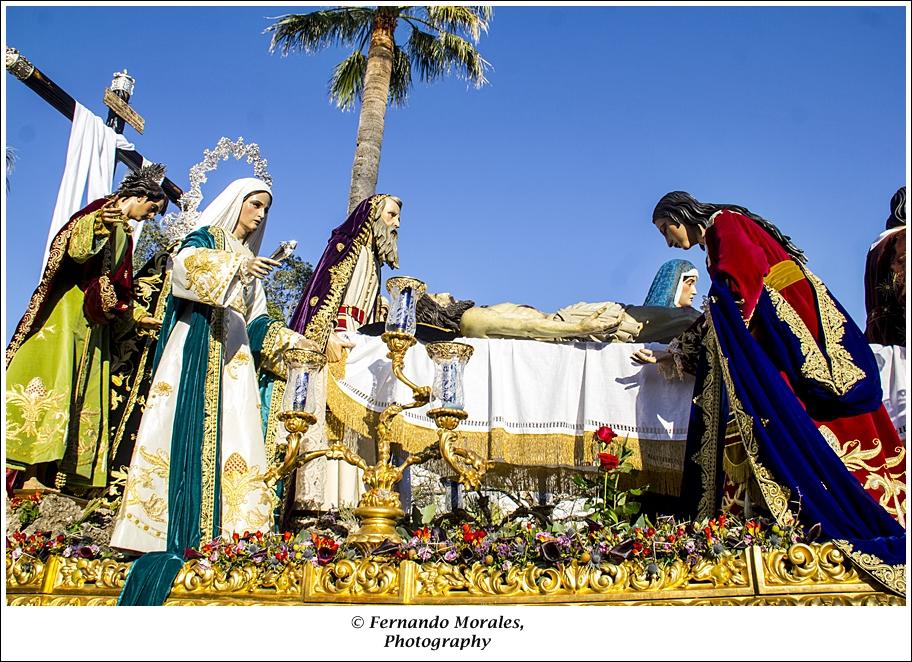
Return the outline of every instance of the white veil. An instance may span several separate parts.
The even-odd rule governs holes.
[[[196,220],[194,229],[210,226],[218,227],[229,233],[233,232],[237,223],[243,202],[249,195],[258,192],[268,192],[272,198],[271,188],[265,181],[255,178],[243,178],[231,182],[199,215]],[[254,256],[258,255],[268,218],[268,214],[263,222],[245,239],[244,243],[250,250]]]
[[[683,272],[679,278],[672,302],[671,307],[677,307],[683,288],[685,279],[689,277],[699,278],[699,274],[698,269],[694,268],[687,271]]]

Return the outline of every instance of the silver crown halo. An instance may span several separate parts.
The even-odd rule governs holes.
[[[264,181],[271,187],[272,180],[267,168],[268,160],[261,158],[259,145],[255,143],[245,144],[243,136],[232,142],[228,137],[221,137],[213,150],[206,149],[203,154],[204,159],[189,170],[190,189],[181,196],[179,203],[181,210],[179,214],[168,214],[161,220],[170,242],[177,241],[193,230],[200,213],[198,207],[203,198],[200,186],[208,181],[205,173],[218,169],[219,161],[227,160],[232,155],[237,161],[245,157],[248,164],[252,164],[255,177]]]

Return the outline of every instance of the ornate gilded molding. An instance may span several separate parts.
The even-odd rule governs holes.
[[[762,563],[757,569],[757,575],[764,589],[790,592],[799,587],[811,587],[815,590],[821,590],[821,584],[838,585],[839,590],[844,590],[846,584],[864,584],[858,573],[851,565],[847,556],[831,542],[820,544],[795,544],[787,550],[773,550],[763,553],[755,553],[755,561]],[[854,587],[854,590],[873,590]]]
[[[868,582],[853,568],[847,556],[832,543],[796,544],[788,550],[761,551],[757,546],[738,554],[703,560],[692,566],[681,560],[667,565],[633,561],[596,565],[573,563],[555,567],[515,566],[508,569],[476,563],[470,566],[376,559],[345,560],[319,567],[308,563],[271,568],[253,564],[228,571],[210,567],[201,558],[187,562],[175,581],[168,605],[265,605],[319,603],[462,604],[512,604],[601,603],[623,605],[905,605],[904,597],[884,593]],[[92,560],[52,557],[46,562],[7,556],[7,605],[114,605],[131,564],[107,559]]]
[[[174,582],[169,604],[176,600],[194,599],[199,598],[205,600],[218,595],[226,596],[246,593],[260,599],[297,597],[301,595],[304,572],[304,566],[288,566],[278,569],[272,569],[252,564],[247,566],[226,571],[202,564],[199,560],[192,560],[184,565]]]
[[[54,581],[54,589],[82,589],[88,584],[93,585],[95,590],[111,590],[119,593],[123,586],[131,564],[116,561],[111,559],[97,559],[93,560],[68,558],[61,560],[57,574]]]
[[[41,589],[43,577],[45,573],[45,563],[32,557],[22,556],[14,561],[7,555],[6,560],[6,584],[8,593],[14,592],[21,593],[37,591]]]
[[[400,568],[397,562],[384,562],[367,559],[354,561],[346,560],[320,567],[307,566],[307,579],[305,583],[304,598],[305,602],[333,602],[340,598],[349,601],[356,597],[366,598],[369,603],[371,598],[385,598],[389,602],[398,602],[400,590]]]

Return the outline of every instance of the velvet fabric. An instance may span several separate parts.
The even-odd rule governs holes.
[[[168,525],[166,551],[146,553],[135,561],[117,603],[130,606],[163,604],[170,592],[172,584],[183,564],[186,550],[198,547],[200,542],[201,480],[202,443],[204,438],[205,396],[211,319],[214,312],[212,307],[177,299],[169,294],[169,301],[155,360],[156,367],[162,351],[183,307],[193,306],[190,327],[183,351],[183,367],[177,398],[177,410],[172,434],[168,489]],[[197,230],[188,235],[181,247],[215,248],[215,242],[208,230]],[[218,522],[219,486],[217,482],[216,487],[214,524]],[[210,534],[215,538],[219,531],[213,530]]]
[[[331,291],[331,269],[347,258],[355,247],[354,240],[370,220],[372,201],[376,196],[371,196],[360,203],[342,224],[333,230],[325,250],[313,272],[313,275],[291,319],[290,328],[299,333],[306,335],[307,327]],[[332,320],[336,320],[336,311],[333,311]]]
[[[778,484],[789,489],[794,503],[790,504],[806,525],[820,524],[825,538],[846,541],[858,552],[872,555],[889,565],[905,564],[905,530],[864,488],[833,451],[795,393],[781,377],[780,370],[743,323],[740,310],[731,292],[723,281],[714,279],[710,295],[710,312],[720,354],[729,376],[734,395],[744,412],[750,416],[753,439],[757,446],[759,463],[770,471]],[[693,419],[699,417],[699,407],[694,406],[688,438],[688,458],[699,441],[702,425]],[[765,291],[754,316],[768,316]],[[723,431],[728,412],[722,411],[719,428],[713,432],[719,436]],[[699,375],[695,393],[703,393],[700,378],[707,377]],[[717,447],[721,453],[723,445],[720,435]],[[794,373],[785,373],[790,380],[797,377]],[[880,407],[879,386],[876,406]],[[834,407],[839,398],[833,396]]]

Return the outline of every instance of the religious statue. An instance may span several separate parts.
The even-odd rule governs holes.
[[[310,340],[325,352],[330,363],[338,363],[345,355],[344,350],[353,346],[346,336],[379,319],[383,300],[380,293],[382,265],[398,268],[398,232],[403,201],[393,195],[377,194],[362,201],[341,225],[334,229],[309,283],[292,317],[290,327]],[[297,480],[289,485],[286,494],[286,519],[290,518],[296,507],[305,510],[320,509],[359,501],[362,485],[360,470],[344,462],[321,458],[297,470]],[[304,444],[307,449],[326,447],[325,405],[317,408],[317,423],[306,432]],[[314,396],[325,403],[326,391],[326,375],[324,371],[318,379]],[[361,443],[354,433],[349,432],[344,442],[352,446]]]
[[[165,167],[153,164],[127,175],[118,189],[108,197],[95,200],[72,216],[51,241],[48,260],[40,281],[6,351],[7,378],[6,395],[7,483],[11,483],[9,471],[23,471],[59,488],[78,489],[105,487],[110,465],[109,428],[112,340],[112,327],[116,322],[152,330],[158,323],[133,296],[132,232],[129,221],[149,220],[164,209],[167,199],[160,185]]]
[[[900,187],[891,200],[891,212],[886,224],[886,229],[871,246],[867,255],[864,281],[867,318],[865,334],[870,343],[906,346],[906,277],[905,268],[906,246],[906,187]]]
[[[171,289],[156,352],[152,384],[141,421],[111,546],[146,553],[135,562],[121,597],[120,604],[162,604],[184,560],[184,552],[214,538],[257,531],[268,533],[273,527],[274,494],[263,478],[270,465],[264,434],[264,421],[278,414],[269,402],[261,402],[258,380],[264,370],[280,376],[284,372],[282,354],[287,348],[313,345],[268,315],[262,280],[279,262],[258,255],[272,199],[271,187],[263,180],[247,178],[234,181],[196,219],[196,230],[187,235],[173,260]]]
[[[398,269],[398,232],[402,202],[399,198],[384,194],[377,194],[362,201],[342,224],[333,230],[326,248],[292,317],[291,327],[326,350],[329,361],[337,361],[341,356],[341,348],[352,345],[341,337],[340,332],[355,332],[360,326],[373,322],[377,316],[380,297],[380,269],[383,264]]]
[[[823,533],[854,563],[892,590],[899,591],[905,587],[905,450],[884,407],[877,362],[864,336],[823,282],[807,268],[805,254],[771,222],[742,206],[699,202],[684,191],[667,193],[656,205],[651,221],[670,247],[688,249],[698,245],[705,251],[712,283],[701,340],[689,343],[690,355],[679,358],[696,376],[682,491],[697,517],[712,516],[720,510],[765,508],[782,524],[802,519],[807,526],[819,524]],[[685,349],[673,341],[669,353],[638,349],[634,358],[644,363],[665,362]]]
[[[488,306],[475,306],[473,301],[455,299],[450,293],[427,294],[418,301],[417,315],[418,321],[424,324],[458,333],[460,337],[479,338],[517,338],[550,341],[572,340],[608,342],[616,341],[625,342],[633,339],[643,326],[625,314],[622,305],[612,302],[590,303],[583,302],[565,307],[552,314],[548,314],[529,306],[510,303],[501,303]]]

